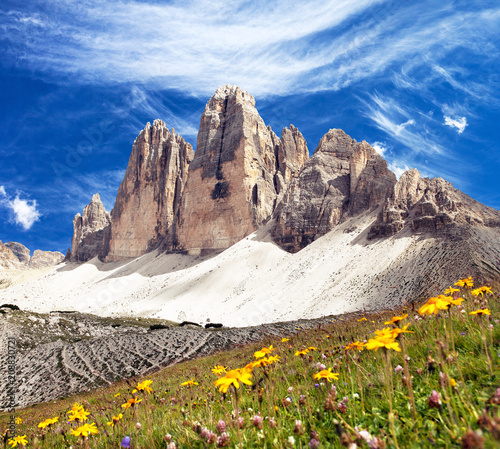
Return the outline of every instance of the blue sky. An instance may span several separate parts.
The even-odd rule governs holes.
[[[304,134],[311,154],[322,136],[331,128],[341,128],[358,141],[366,140],[382,153],[398,176],[407,168],[416,168],[427,177],[441,176],[472,197],[492,207],[500,209],[500,77],[500,5],[495,1],[386,1],[382,0],[290,1],[171,1],[138,0],[134,1],[48,0],[27,2],[3,0],[0,7],[0,240],[17,241],[32,249],[65,251],[71,244],[73,216],[88,204],[93,193],[99,192],[107,209],[111,209],[128,161],[133,140],[148,121],[160,118],[195,146],[200,115],[208,99],[220,84],[236,84],[254,95],[260,114],[279,136],[283,127],[293,123]]]

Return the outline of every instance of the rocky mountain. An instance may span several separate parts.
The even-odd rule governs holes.
[[[324,253],[343,258],[346,265],[338,266],[338,275],[348,276],[359,271],[344,271],[361,244],[372,257],[378,257],[390,288],[399,285],[398,293],[377,286],[380,295],[373,296],[373,286],[381,280],[366,281],[367,290],[362,293],[359,280],[349,285],[365,305],[369,297],[379,305],[383,295],[392,305],[407,297],[416,297],[424,292],[422,276],[437,280],[437,270],[430,261],[437,260],[455,275],[475,274],[491,279],[499,275],[500,255],[500,213],[473,200],[440,178],[432,179],[422,178],[416,170],[407,171],[398,182],[384,159],[366,142],[358,142],[341,130],[331,129],[321,139],[311,159],[303,135],[292,125],[277,136],[259,115],[252,96],[238,87],[227,85],[219,88],[208,102],[201,117],[196,152],[173,130],[169,131],[159,119],[145,127],[134,143],[127,170],[110,216],[95,197],[82,216],[77,215],[71,259],[81,261],[98,256],[104,261],[121,261],[140,256],[157,247],[163,252],[203,257],[229,249],[249,236],[256,236],[279,249],[270,259],[285,260],[280,250],[300,254],[301,265],[315,266],[302,260],[316,247],[314,243],[327,237],[344,249],[343,255],[337,255],[335,247]],[[328,304],[328,295],[337,295],[335,288],[321,281],[324,288],[317,296],[317,304]],[[235,285],[225,300],[235,300],[234,310],[241,309],[236,300],[242,287]],[[176,277],[177,296],[189,291],[195,280],[181,288]],[[260,272],[257,277],[263,285],[272,281]],[[162,314],[166,311],[161,304],[151,308]],[[161,297],[174,299],[160,287]],[[451,244],[461,240],[460,252]],[[253,305],[254,298],[248,297],[245,302]],[[409,267],[402,277],[402,265]],[[183,266],[186,259],[171,267]],[[203,276],[212,278],[210,269]],[[457,258],[463,258],[463,263],[457,264]],[[303,291],[295,284],[295,292]],[[145,287],[145,297],[151,290]],[[276,319],[285,317],[277,313]]]
[[[287,251],[296,252],[303,248],[319,237],[330,231],[348,216],[352,216],[384,204],[396,181],[396,177],[387,167],[386,161],[366,142],[358,143],[341,130],[333,129],[322,137],[312,157],[304,166],[297,177],[293,179],[275,213],[276,221],[272,234],[276,242]]]
[[[467,229],[475,226],[496,228],[500,227],[500,212],[476,201],[454,188],[452,184],[440,178],[422,178],[416,168],[405,172],[394,186],[386,200],[377,222],[370,231],[370,238],[391,236],[408,227],[415,232],[431,232],[440,235],[458,238],[467,236]]]
[[[218,89],[206,106],[201,118],[196,151],[193,161],[189,168],[189,174],[181,204],[177,228],[177,250],[200,251],[226,249],[264,224],[271,216],[276,206],[278,195],[284,192],[291,178],[297,175],[302,165],[308,158],[307,144],[299,131],[292,126],[284,130],[280,139],[267,127],[255,108],[255,99],[239,87],[227,85]]]
[[[74,231],[72,239],[70,261],[86,262],[96,256],[104,257],[110,230],[111,219],[110,215],[105,209],[98,193],[93,195],[90,204],[85,207],[82,214],[77,214],[73,221],[73,225]]]
[[[119,188],[115,204],[111,213],[111,222],[109,238],[105,245],[105,259],[110,262],[140,256],[162,242],[168,247],[172,247],[174,220],[178,212],[188,174],[188,167],[193,158],[194,152],[191,145],[173,130],[169,131],[163,121],[155,120],[152,126],[149,122],[135,140],[124,179]]]
[[[16,270],[30,268],[40,268],[52,266],[59,264],[64,260],[64,255],[59,252],[44,251],[40,250],[35,250],[32,257],[30,256],[31,251],[22,244],[15,242],[6,242],[5,244],[0,241],[0,269],[12,269]]]

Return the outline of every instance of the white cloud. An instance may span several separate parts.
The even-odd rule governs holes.
[[[395,161],[392,162],[388,164],[388,166],[391,171],[395,174],[397,179],[399,180],[402,175],[405,171],[409,170],[409,167],[405,164]]]
[[[0,195],[2,196],[6,196],[6,192],[4,186],[2,185],[0,185]]]
[[[378,142],[375,142],[371,145],[378,154],[383,157],[384,155],[388,150],[387,146],[383,143],[376,141]]]
[[[359,100],[365,104],[366,108],[364,115],[375,123],[375,126],[386,133],[405,147],[411,150],[414,154],[421,153],[429,155],[444,154],[445,150],[441,145],[433,141],[433,136],[427,130],[424,125],[417,126],[417,122],[410,116],[418,114],[418,111],[408,111],[392,98],[382,96],[375,94],[369,97],[371,101]]]
[[[414,119],[410,119],[407,121],[397,126],[396,131],[396,135],[399,135],[407,126],[411,125],[415,125],[415,121]]]
[[[14,219],[17,224],[23,227],[24,230],[29,230],[33,225],[41,217],[41,213],[37,210],[37,204],[36,200],[27,200],[21,199],[17,196],[13,201],[7,201],[6,206],[12,210],[14,214]]]
[[[164,88],[173,88],[200,95],[210,94],[222,83],[237,84],[256,95],[337,89],[380,73],[395,63],[434,66],[435,73],[456,88],[474,94],[480,86],[466,86],[435,61],[427,60],[431,53],[439,62],[457,48],[466,47],[492,58],[495,52],[486,45],[490,36],[496,35],[500,18],[499,7],[465,12],[446,3],[437,8],[424,1],[403,7],[383,0],[307,0],[292,2],[281,0],[272,3],[261,1],[175,1],[167,3],[127,0],[105,1],[46,0],[48,13],[29,13],[18,11],[0,12],[0,37],[9,42],[7,57],[20,64],[52,74],[57,73],[81,82],[113,83],[118,82],[147,83],[156,82]]]
[[[443,117],[445,118],[444,124],[453,128],[453,127],[457,128],[457,132],[460,134],[463,132],[468,124],[466,118],[467,117],[462,117],[454,119],[448,116]]]

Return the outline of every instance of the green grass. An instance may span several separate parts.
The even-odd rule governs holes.
[[[397,366],[405,367],[404,352],[390,351],[390,380],[386,374],[385,350],[354,352],[343,349],[350,341],[373,339],[375,330],[384,328],[384,322],[405,311],[401,310],[356,318],[338,319],[330,324],[289,336],[287,343],[272,337],[259,343],[171,366],[151,376],[120,383],[94,392],[31,407],[17,412],[24,422],[18,426],[18,433],[28,437],[28,447],[51,448],[83,447],[100,448],[119,448],[124,436],[131,436],[133,448],[201,448],[222,446],[251,448],[314,447],[318,440],[320,447],[355,447],[444,448],[478,447],[495,448],[500,447],[500,389],[500,333],[498,296],[495,290],[481,302],[466,292],[464,304],[451,308],[451,324],[446,311],[423,319],[415,319],[417,312],[408,311],[409,317],[403,321],[413,333],[404,334],[408,369],[411,375],[415,408],[413,412],[405,372],[395,372]],[[223,365],[231,369],[241,368],[255,359],[254,352],[270,345],[276,348],[271,354],[280,356],[279,362],[253,371],[252,386],[240,384],[238,389],[230,388],[226,394],[221,394],[213,384],[217,377],[210,370],[215,365]],[[88,423],[96,423],[99,433],[85,439],[69,434],[77,425],[68,423],[67,411],[78,401],[90,412]],[[331,382],[314,380],[313,375],[323,369],[321,363],[339,376]],[[140,392],[132,394],[137,382],[152,379],[153,393]],[[59,416],[59,424],[43,431],[36,427],[39,422],[55,416]],[[135,408],[124,409],[120,406],[134,396],[143,400]],[[472,316],[467,312],[484,307],[491,309],[491,316]],[[220,420],[224,421],[229,440],[222,438],[217,426]],[[317,348],[303,357],[295,356],[296,351],[313,346]],[[114,428],[106,424],[121,412],[123,417]],[[199,384],[191,387],[180,387],[181,383],[193,379]],[[434,404],[429,399],[433,389],[439,394],[439,401]],[[0,422],[6,426],[8,417],[3,415]],[[362,437],[371,438],[371,447]],[[492,359],[490,368],[486,350]]]

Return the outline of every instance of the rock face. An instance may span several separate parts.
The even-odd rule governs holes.
[[[166,247],[171,247],[173,238],[173,223],[179,207],[188,172],[188,166],[192,160],[194,153],[191,145],[180,136],[176,134],[174,129],[170,132],[163,121],[155,120],[152,126],[149,122],[135,140],[124,179],[120,186],[114,207],[111,213],[111,223],[109,239],[105,246],[106,261],[114,261],[139,256],[152,249],[161,242],[166,240]]]
[[[28,248],[21,244],[16,242],[6,242],[4,245],[12,251],[20,263],[24,265],[28,265],[30,261],[30,255],[31,251]]]
[[[418,233],[430,232],[457,237],[463,236],[469,226],[482,225],[489,227],[500,227],[500,212],[486,206],[476,201],[454,188],[452,184],[440,178],[422,178],[416,169],[406,171],[394,186],[391,194],[385,204],[376,224],[370,229],[369,238],[385,237],[394,235],[405,228]]]
[[[46,267],[56,265],[64,260],[64,256],[61,252],[56,252],[37,250],[33,253],[33,257],[30,257],[30,250],[20,243],[14,242],[6,242],[4,245],[0,240],[0,268],[7,269],[15,269],[38,268]]]
[[[35,250],[29,264],[30,268],[40,268],[57,265],[63,261],[66,257],[60,252],[55,252],[49,251]]]
[[[366,142],[358,143],[341,130],[331,129],[321,140],[313,155],[300,172],[297,178],[292,180],[275,213],[276,225],[272,232],[273,237],[280,246],[290,252],[297,252],[317,238],[329,232],[345,218],[383,204],[390,193],[396,181],[395,175],[388,169],[385,160]]]
[[[84,209],[81,216],[78,212],[73,221],[74,232],[72,241],[70,261],[86,262],[96,256],[103,257],[105,251],[110,225],[110,215],[105,209],[98,193],[94,194],[90,203]]]
[[[5,244],[0,241],[0,268],[4,269],[8,269],[19,268],[21,265],[18,258],[10,248]]]
[[[267,127],[255,108],[255,99],[239,87],[227,85],[218,89],[207,104],[201,118],[195,157],[189,169],[189,177],[185,188],[179,213],[176,248],[193,252],[228,248],[263,224],[272,215],[279,193],[283,194],[290,180],[308,158],[307,144],[299,131],[293,126],[284,130],[280,139]]]

